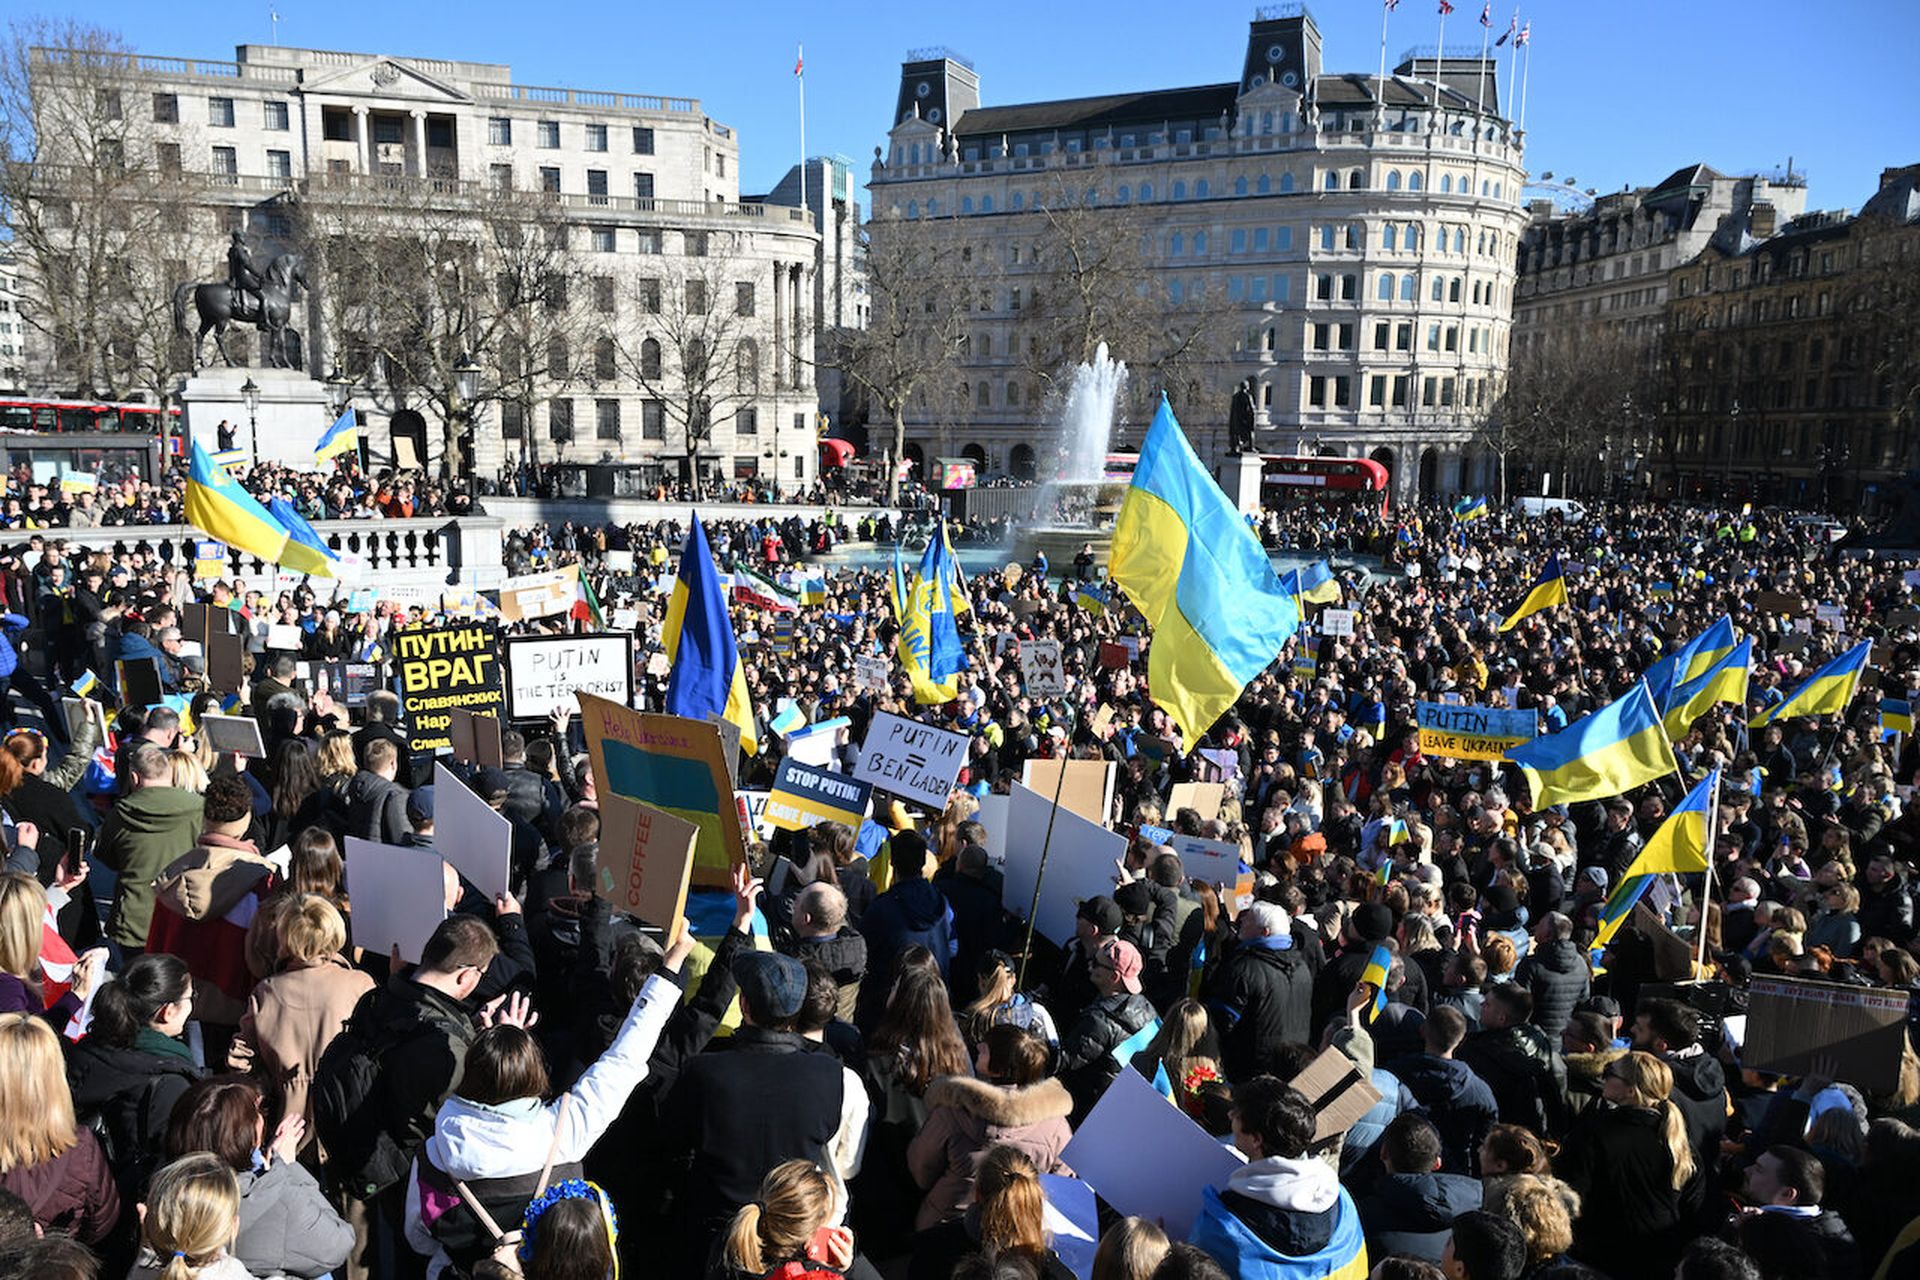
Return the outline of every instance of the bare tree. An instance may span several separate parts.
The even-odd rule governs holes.
[[[1558,474],[1563,495],[1576,471],[1590,487],[1599,475],[1600,459],[1616,462],[1644,447],[1639,433],[1646,426],[1657,402],[1657,367],[1649,341],[1614,325],[1597,323],[1549,331],[1512,355],[1501,396],[1481,429],[1485,442],[1500,455],[1503,477],[1512,458],[1525,457],[1537,468]]]
[[[25,303],[18,314],[35,336],[38,379],[51,388],[114,399],[162,398],[186,359],[171,330],[171,292],[205,257],[215,230],[204,214],[207,185],[220,176],[184,173],[178,140],[158,138],[152,124],[161,108],[138,89],[130,50],[117,34],[79,21],[31,20],[11,24],[0,59],[0,220],[10,229]]]

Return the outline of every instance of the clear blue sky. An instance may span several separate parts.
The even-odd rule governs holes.
[[[508,62],[520,82],[700,97],[709,115],[742,131],[742,191],[764,191],[785,172],[799,151],[793,63],[796,42],[806,43],[807,150],[852,156],[861,178],[889,123],[902,55],[910,47],[947,44],[974,60],[987,104],[1236,80],[1253,4],[1212,0],[1051,4],[992,0],[956,5],[597,2],[407,4],[384,0],[277,0],[282,44]],[[1882,167],[1920,160],[1909,126],[1920,113],[1920,84],[1911,71],[1920,42],[1920,3],[1910,0],[1537,0],[1521,7],[1534,38],[1528,110],[1529,165],[1604,191],[1654,181],[1695,160],[1733,173],[1793,164],[1810,179],[1809,208],[1857,207],[1873,192]],[[235,43],[268,41],[270,0],[239,4],[201,0],[95,0],[87,4],[18,0],[14,11],[78,16],[117,30],[144,53],[228,58]],[[1378,64],[1380,0],[1316,0],[1328,70],[1371,72]],[[1436,40],[1436,0],[1403,0],[1392,17],[1387,56]],[[1455,0],[1447,44],[1479,43],[1477,0]],[[1514,0],[1495,3],[1494,34],[1504,29]]]

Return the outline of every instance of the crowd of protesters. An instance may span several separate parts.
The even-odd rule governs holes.
[[[438,611],[383,600],[349,613],[301,588],[271,600],[244,583],[197,584],[150,556],[72,557],[43,537],[0,553],[7,722],[0,772],[0,1276],[603,1278],[611,1274],[814,1279],[1071,1276],[1046,1177],[1072,1175],[1069,1141],[1122,1071],[1138,1072],[1246,1163],[1216,1188],[1193,1187],[1190,1239],[1101,1207],[1093,1276],[1498,1280],[1912,1280],[1920,1264],[1920,1067],[1910,1026],[1891,1090],[1862,1091],[1840,1045],[1795,1077],[1743,1066],[1740,1023],[1757,973],[1920,993],[1914,918],[1920,831],[1911,740],[1881,733],[1878,703],[1920,684],[1912,557],[1839,557],[1817,531],[1767,513],[1620,506],[1579,520],[1298,512],[1265,522],[1269,542],[1333,556],[1357,621],[1352,637],[1297,638],[1201,740],[1185,740],[1147,695],[1151,641],[1119,600],[1092,609],[1075,583],[1098,566],[1019,563],[972,575],[958,695],[936,707],[860,682],[855,659],[891,655],[897,634],[884,572],[839,567],[837,545],[899,534],[880,513],[771,520],[725,514],[707,526],[718,559],[819,580],[786,629],[758,593],[733,611],[751,699],[763,727],[790,701],[811,721],[848,716],[847,744],[883,709],[966,733],[969,759],[941,813],[881,802],[870,824],[760,834],[711,921],[632,920],[600,896],[597,778],[568,715],[502,733],[502,765],[458,771],[512,826],[511,892],[489,899],[447,867],[439,923],[415,964],[355,946],[347,837],[434,849],[437,789],[408,754],[398,697],[381,690],[351,711],[299,676],[298,659],[378,658],[390,629]],[[1533,711],[1549,733],[1626,692],[1653,662],[1724,615],[1757,643],[1749,705],[1716,707],[1674,744],[1687,778],[1723,770],[1712,877],[1664,876],[1595,961],[1588,953],[1603,902],[1685,789],[1678,775],[1603,801],[1539,810],[1510,766],[1423,756],[1413,709],[1444,697]],[[1110,825],[1130,838],[1111,891],[1079,902],[1070,946],[1034,939],[1006,903],[994,849],[1042,836],[983,827],[979,797],[1008,790],[1027,760],[1070,755],[1116,765]],[[640,667],[659,649],[683,527],[519,529],[506,550],[518,570],[574,562],[635,617]],[[216,691],[178,634],[181,608],[198,595],[246,621],[300,626],[303,653],[256,649],[247,688]],[[118,707],[112,659],[158,655],[192,722],[231,693],[260,721],[265,758],[218,756],[174,707]],[[1844,715],[1744,728],[1822,661],[1873,637],[1873,680]],[[1293,1080],[1328,1046],[1380,1095],[1364,1117],[1328,1136]],[[1237,843],[1253,890],[1187,880],[1167,831]],[[1070,696],[1049,702],[1025,692],[1014,640],[1059,639]],[[1567,569],[1571,603],[1497,630],[1549,553]],[[86,716],[69,733],[59,694],[91,696],[115,712],[109,744]],[[1223,780],[1219,811],[1169,808],[1173,785]],[[764,790],[782,751],[767,727],[738,784]],[[1390,951],[1381,1010],[1363,975],[1382,944]],[[643,674],[636,698],[658,709],[666,678]]]

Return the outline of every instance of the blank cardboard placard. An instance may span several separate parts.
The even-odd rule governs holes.
[[[212,748],[217,754],[236,754],[251,758],[265,758],[266,753],[258,722],[251,717],[205,714],[198,720],[198,728],[205,733]]]
[[[501,724],[499,718],[456,707],[449,709],[450,754],[455,761],[485,767],[503,768],[504,761],[501,737]]]
[[[1058,787],[1062,807],[1093,822],[1104,823],[1110,817],[1116,765],[1112,761],[1090,760],[1029,759],[1024,762],[1022,782],[1031,789],[1051,799]],[[1060,776],[1064,767],[1064,784]]]
[[[1176,783],[1171,789],[1168,802],[1167,812],[1170,817],[1183,808],[1190,807],[1198,811],[1204,821],[1217,819],[1225,793],[1223,784],[1211,782]]]
[[[699,829],[694,823],[647,804],[608,793],[600,799],[601,831],[597,860],[598,892],[617,909],[666,930],[666,945],[673,945],[685,910]]]
[[[218,692],[238,693],[245,678],[245,638],[236,633],[216,631],[206,640],[206,664],[209,686]]]
[[[1181,1109],[1168,1103],[1138,1071],[1122,1069],[1062,1152],[1062,1159],[1118,1213],[1158,1221],[1171,1239],[1186,1239],[1202,1205],[1203,1187],[1222,1187],[1243,1162],[1239,1154],[1202,1130]]]
[[[435,806],[434,841],[436,849],[479,891],[491,899],[506,893],[510,886],[512,828],[510,820],[474,793],[440,761],[434,761]]]
[[[985,847],[992,865],[999,867],[1005,865],[1007,844],[1007,822],[1011,799],[1007,795],[991,793],[980,797],[976,820],[980,822],[986,834]]]
[[[1337,1049],[1327,1047],[1288,1083],[1306,1098],[1316,1113],[1315,1143],[1344,1134],[1381,1099],[1381,1095],[1372,1085],[1366,1074],[1353,1060]]]
[[[1112,894],[1127,847],[1126,838],[1063,808],[1052,818],[1053,824],[1043,880],[1041,876],[1041,857],[1052,806],[1051,799],[1017,783],[1012,788],[1006,818],[1006,860],[1003,885],[1003,904],[1023,920],[1032,907],[1036,882],[1041,887],[1035,930],[1063,947],[1074,937],[1077,905],[1083,899]]]
[[[375,955],[386,955],[396,945],[403,962],[418,963],[425,945],[446,914],[443,864],[438,854],[429,849],[389,845],[349,836],[345,841],[344,865],[347,888],[353,903],[353,938],[356,945]]]
[[[123,706],[143,707],[158,703],[166,696],[159,660],[154,658],[135,658],[116,661]]]
[[[304,636],[301,628],[296,624],[282,624],[276,623],[268,625],[265,646],[269,650],[297,652],[303,648]]]
[[[107,727],[104,707],[98,702],[88,698],[74,697],[62,697],[61,704],[69,740],[77,739],[81,725],[90,719],[94,723],[98,742],[104,744],[107,739]]]
[[[1870,1094],[1891,1094],[1898,1088],[1909,996],[1905,990],[1881,990],[1782,977],[1752,980],[1741,1063],[1750,1069],[1794,1076],[1807,1074],[1816,1056],[1829,1055],[1837,1062],[1836,1077]]]

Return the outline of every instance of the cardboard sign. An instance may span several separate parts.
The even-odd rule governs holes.
[[[198,728],[206,734],[210,746],[218,754],[237,754],[245,757],[265,759],[266,753],[258,722],[249,716],[236,716],[205,714],[199,718]]]
[[[1101,704],[1091,722],[1091,729],[1096,739],[1104,740],[1113,724],[1116,712],[1110,704]]]
[[[1329,636],[1352,637],[1355,633],[1355,614],[1353,610],[1337,609],[1327,609],[1322,612],[1320,619],[1320,630],[1322,635]]]
[[[882,790],[937,811],[943,810],[960,768],[965,764],[969,737],[885,712],[875,712],[855,764],[854,775]]]
[[[1343,1135],[1383,1097],[1357,1064],[1338,1049],[1328,1047],[1288,1084],[1301,1093],[1315,1110],[1317,1123],[1314,1139],[1315,1144]]]
[[[496,716],[476,713],[462,708],[453,708],[449,713],[449,743],[451,756],[455,761],[483,767],[504,767],[501,724]]]
[[[1531,740],[1537,733],[1538,718],[1534,710],[1519,711],[1479,706],[1460,706],[1421,701],[1416,707],[1420,750],[1425,754],[1456,759],[1489,761],[1500,760],[1509,748]]]
[[[1189,880],[1232,886],[1238,881],[1241,858],[1240,847],[1235,843],[1171,833],[1165,844],[1181,857],[1183,871]]]
[[[155,658],[119,659],[115,663],[123,706],[150,706],[161,702],[165,695],[164,682],[159,660]]]
[[[633,573],[635,566],[634,554],[632,550],[610,550],[605,553],[605,568],[612,573]]]
[[[400,698],[412,753],[436,753],[450,747],[451,711],[456,708],[497,714],[504,702],[496,629],[492,623],[467,621],[442,626],[405,629],[393,633],[390,644],[396,691]]]
[[[1032,908],[1036,883],[1040,889],[1034,929],[1063,947],[1074,937],[1077,904],[1084,899],[1102,895],[1111,896],[1128,843],[1125,837],[1067,810],[1052,813],[1051,797],[1014,783],[1007,807],[1003,906],[1024,920]],[[1045,875],[1040,875],[1043,846],[1046,852]],[[1050,819],[1053,827],[1050,842],[1045,839]]]
[[[355,945],[374,955],[387,955],[396,945],[403,962],[418,963],[425,945],[446,914],[443,861],[434,850],[383,844],[350,836],[345,839],[344,868],[346,886],[353,899],[353,938]]]
[[[1212,1137],[1158,1093],[1139,1071],[1122,1069],[1062,1152],[1062,1159],[1117,1212],[1159,1222],[1171,1239],[1186,1239],[1201,1208],[1203,1187],[1222,1187],[1245,1160],[1235,1149]]]
[[[1175,783],[1171,789],[1166,812],[1170,815],[1177,814],[1180,809],[1191,807],[1197,811],[1203,820],[1217,820],[1225,795],[1223,784],[1210,782]]]
[[[98,743],[105,744],[108,731],[104,708],[100,703],[89,698],[77,697],[63,697],[60,701],[70,742],[79,736],[81,726],[91,719],[95,727]]]
[[[1897,630],[1920,627],[1920,610],[1910,609],[1897,609],[1888,611],[1886,615],[1886,625],[1889,629]]]
[[[196,581],[217,580],[224,576],[228,568],[227,548],[222,542],[211,540],[199,540],[195,542],[193,576]]]
[[[631,706],[633,688],[633,638],[629,635],[599,634],[509,638],[505,645],[507,716],[515,720],[543,719],[562,706],[570,711],[576,704],[575,693],[585,692]]]
[[[304,636],[301,628],[295,624],[276,624],[268,625],[265,646],[268,650],[292,652],[299,652],[304,646]]]
[[[1807,1074],[1815,1058],[1827,1054],[1837,1062],[1837,1077],[1869,1094],[1891,1094],[1897,1089],[1905,1040],[1909,993],[1903,990],[1864,988],[1801,979],[1756,977],[1751,983],[1742,1063],[1750,1069],[1794,1076]]]
[[[238,693],[245,679],[245,638],[237,633],[216,630],[208,637],[204,647],[209,687],[216,691],[228,693]]]
[[[764,811],[765,821],[774,827],[785,830],[801,830],[822,822],[839,822],[857,830],[866,813],[872,789],[868,783],[808,766],[790,758],[782,761],[773,786],[767,795]]]
[[[1067,691],[1059,641],[1050,639],[1019,641],[1019,660],[1026,691],[1032,697],[1047,699],[1062,697]]]
[[[580,693],[582,727],[593,764],[596,789],[603,805],[609,794],[654,806],[695,825],[698,831],[691,880],[693,884],[726,885],[732,867],[746,859],[732,781],[725,763],[720,733],[713,723],[675,716],[636,712],[603,698]]]
[[[1792,617],[1808,613],[1808,604],[1801,596],[1773,591],[1758,591],[1754,597],[1755,608],[1763,612]]]
[[[556,570],[514,577],[503,582],[499,590],[499,605],[501,616],[507,622],[569,614],[578,593],[579,566],[571,565]]]
[[[1114,762],[1102,760],[1029,759],[1024,761],[1022,783],[1051,801],[1057,791],[1063,808],[1091,821],[1104,824],[1111,816],[1116,767]]]
[[[1124,669],[1129,665],[1130,657],[1125,646],[1115,642],[1103,641],[1098,646],[1097,662],[1100,667],[1114,669]]]
[[[610,794],[601,800],[601,833],[596,864],[600,893],[617,909],[666,930],[665,944],[671,946],[677,937],[686,904],[700,830],[695,824],[656,807]]]
[[[507,892],[510,886],[512,824],[505,815],[497,811],[440,762],[434,762],[435,807],[434,846],[480,892],[491,899]]]
[[[1239,775],[1240,759],[1236,751],[1224,748],[1201,748],[1196,754],[1208,765],[1212,776],[1201,780],[1227,784]]]
[[[891,666],[886,658],[860,655],[853,659],[854,683],[856,690],[863,691],[883,692],[889,687],[891,672]]]

